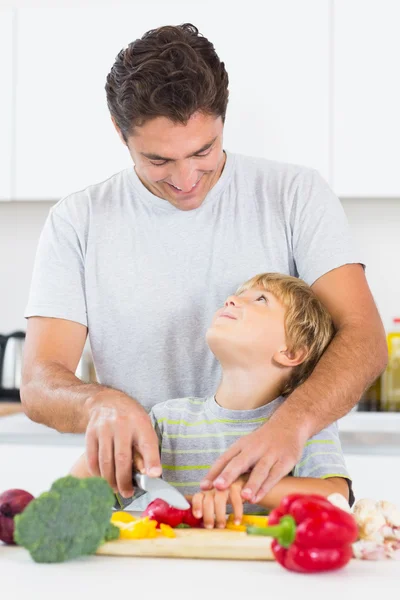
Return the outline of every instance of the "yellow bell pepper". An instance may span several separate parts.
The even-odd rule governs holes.
[[[241,531],[246,532],[246,526],[244,525],[236,525],[235,523],[228,521],[227,520],[226,526],[225,528],[230,530],[237,531]]]
[[[260,515],[243,515],[240,525],[233,524],[235,519],[233,514],[229,514],[227,522],[227,527],[228,529],[228,524],[232,524],[236,527],[240,527],[244,526],[244,532],[247,525],[252,525],[260,527],[266,527],[268,524],[268,517]]]
[[[160,531],[162,535],[163,536],[171,538],[175,538],[176,537],[176,533],[174,531],[172,527],[166,524],[161,523],[160,526]]]
[[[111,518],[111,522],[115,525],[117,522],[124,523],[129,523],[137,520],[137,518],[126,512],[122,511],[117,511],[112,514]]]
[[[156,529],[157,525],[157,521],[148,519],[150,517],[143,517],[145,518],[138,519],[133,522],[125,524],[120,527],[120,539],[137,539],[154,538],[157,536]]]

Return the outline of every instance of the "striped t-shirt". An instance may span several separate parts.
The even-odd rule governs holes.
[[[191,495],[200,490],[200,483],[218,457],[223,453],[237,440],[263,425],[285,399],[280,397],[266,405],[250,410],[233,410],[224,408],[218,405],[213,397],[201,398],[190,397],[170,400],[155,405],[149,413],[159,439],[163,479],[178,489],[185,495]],[[311,438],[306,444],[300,460],[295,466],[292,475],[298,477],[328,478],[338,476],[350,480],[341,447],[337,424],[334,423]],[[258,506],[245,503],[244,508],[245,513],[254,512],[260,513],[262,509]]]

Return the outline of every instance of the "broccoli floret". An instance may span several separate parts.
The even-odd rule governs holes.
[[[104,541],[105,542],[113,541],[114,540],[118,539],[120,535],[120,531],[119,527],[116,526],[112,523],[110,521],[105,532]]]
[[[107,481],[99,477],[93,477],[85,479],[79,479],[72,476],[66,476],[56,481],[48,492],[43,493],[29,504],[23,512],[15,517],[15,525],[14,538],[17,543],[30,551],[33,560],[44,563],[55,562],[62,562],[76,557],[95,553],[100,544],[105,541],[105,535],[109,525],[114,501],[114,494]]]

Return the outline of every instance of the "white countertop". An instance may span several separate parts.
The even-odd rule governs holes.
[[[277,562],[173,559],[158,559],[127,557],[90,556],[60,564],[43,565],[34,563],[27,552],[20,547],[0,547],[1,588],[8,591],[7,597],[58,600],[84,599],[91,600],[107,599],[162,600],[217,600],[236,600],[276,598],[280,600],[314,599],[333,600],[358,598],[367,588],[368,598],[375,594],[380,598],[386,592],[398,590],[400,563],[393,560],[376,562],[353,560],[343,569],[331,573],[315,574],[296,574],[283,569]]]

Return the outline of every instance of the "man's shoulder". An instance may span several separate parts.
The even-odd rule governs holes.
[[[69,220],[70,217],[74,222],[77,217],[83,218],[99,206],[103,208],[108,204],[112,202],[115,206],[115,199],[116,195],[121,199],[127,191],[127,173],[129,169],[125,169],[114,174],[102,181],[89,185],[62,198],[52,207],[52,212],[62,218]]]
[[[274,160],[263,157],[239,154],[233,154],[235,162],[235,167],[238,172],[244,171],[243,172],[248,175],[253,175],[256,177],[267,177],[280,179],[282,178],[291,179],[301,176],[307,177],[317,172],[313,169],[299,164]]]

